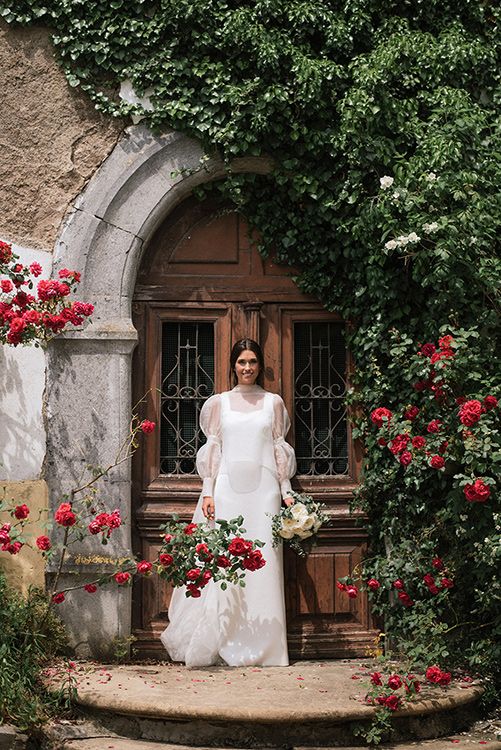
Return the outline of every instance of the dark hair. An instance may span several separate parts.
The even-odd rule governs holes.
[[[256,354],[259,366],[259,373],[256,382],[261,386],[263,386],[264,371],[264,357],[263,352],[259,344],[255,341],[247,337],[236,342],[233,346],[230,356],[230,380],[234,386],[237,382],[235,367],[236,363],[241,353],[246,350],[251,351]]]

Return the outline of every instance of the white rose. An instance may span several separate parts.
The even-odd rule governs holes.
[[[431,172],[427,174],[425,178],[428,182],[433,182],[437,180],[437,177],[436,173],[432,172]]]
[[[283,538],[284,539],[292,539],[295,534],[294,530],[282,529],[278,532],[279,536]]]
[[[425,223],[423,226],[423,231],[427,234],[432,234],[438,230],[438,224],[437,222],[433,222],[431,223]]]
[[[298,530],[297,532],[297,536],[299,536],[299,538],[304,539],[311,537],[313,535],[313,531],[307,530],[301,531],[303,530]]]
[[[395,249],[398,246],[396,241],[395,240],[391,240],[387,242],[386,242],[384,246],[386,249],[391,250]]]
[[[394,178],[390,176],[383,176],[380,180],[380,185],[381,189],[385,190],[392,186],[393,182],[394,182]]]
[[[297,527],[297,520],[292,518],[284,518],[281,525],[283,529],[294,532],[294,531]]]
[[[308,515],[304,522],[302,524],[302,529],[305,530],[311,529],[314,526],[315,518],[312,514]]]
[[[411,232],[408,236],[407,238],[409,242],[414,243],[415,243],[419,242],[421,238],[414,232]]]
[[[396,241],[399,246],[404,246],[408,244],[409,240],[410,239],[406,236],[400,235],[402,236],[397,237]]]

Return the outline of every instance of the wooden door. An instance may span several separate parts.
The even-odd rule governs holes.
[[[361,656],[376,635],[364,596],[351,600],[336,589],[335,580],[353,570],[366,550],[366,533],[347,508],[357,480],[360,458],[351,438],[343,397],[348,382],[350,365],[343,338],[345,324],[335,315],[324,310],[316,301],[299,293],[287,270],[261,258],[249,240],[246,223],[234,212],[214,202],[190,199],[178,207],[153,237],[138,275],[133,316],[140,340],[133,359],[135,403],[145,395],[143,415],[160,425],[153,437],[144,442],[144,449],[136,454],[133,467],[134,524],[134,550],[145,559],[153,559],[160,544],[159,527],[173,512],[190,519],[202,486],[195,472],[195,455],[203,440],[198,425],[198,414],[205,399],[213,393],[230,388],[228,365],[232,342],[247,335],[261,342],[266,356],[265,388],[282,394],[293,423],[288,439],[296,447],[299,473],[293,482],[294,489],[311,493],[327,504],[332,523],[321,531],[319,542],[306,560],[286,553],[285,562],[288,636],[291,658]],[[169,587],[153,577],[139,580],[134,589],[133,613],[135,644],[140,656],[166,656],[157,637],[168,622]]]

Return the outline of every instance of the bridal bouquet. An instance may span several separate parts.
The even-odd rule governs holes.
[[[315,502],[311,496],[292,492],[291,495],[294,499],[294,504],[288,507],[282,507],[279,513],[272,517],[273,546],[285,541],[299,555],[304,556],[310,551],[315,536],[322,525],[329,519],[324,511],[325,505]]]
[[[157,564],[159,575],[175,587],[186,586],[186,596],[197,598],[201,596],[201,590],[212,580],[220,583],[222,589],[226,589],[228,583],[245,586],[245,573],[255,571],[267,564],[259,549],[264,543],[258,540],[252,541],[244,538],[243,516],[227,521],[218,519],[216,528],[211,528],[206,523],[186,523],[178,520],[178,516],[173,516],[172,520],[160,528],[164,533],[162,546],[159,552]]]

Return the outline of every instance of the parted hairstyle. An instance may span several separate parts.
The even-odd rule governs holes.
[[[246,350],[252,351],[256,355],[259,366],[259,373],[255,383],[263,387],[264,377],[264,357],[263,352],[259,344],[253,340],[248,338],[244,338],[234,343],[230,356],[230,378],[232,385],[236,385],[238,381],[235,371],[235,365],[241,353]]]

